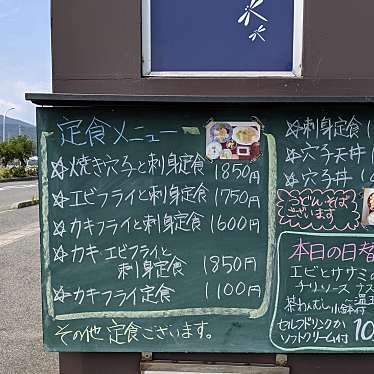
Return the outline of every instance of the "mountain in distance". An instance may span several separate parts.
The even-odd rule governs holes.
[[[6,134],[6,139],[16,136],[21,135],[25,135],[30,138],[34,141],[36,141],[36,127],[29,123],[13,118],[6,116],[5,130]],[[0,142],[2,142],[3,128],[3,115],[0,115]]]

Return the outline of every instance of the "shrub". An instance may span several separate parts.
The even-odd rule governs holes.
[[[10,172],[12,177],[24,177],[28,174],[26,174],[26,170],[24,166],[15,166],[11,168],[10,167]]]
[[[0,179],[4,179],[11,178],[11,172],[9,168],[5,167],[0,167]]]
[[[26,171],[27,176],[37,176],[38,174],[38,167],[28,167],[27,166]]]
[[[26,167],[26,168],[22,166],[14,166],[12,167],[0,167],[0,179],[15,178],[33,176],[37,176],[38,174],[38,167]]]

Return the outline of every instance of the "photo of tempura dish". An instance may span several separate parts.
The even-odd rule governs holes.
[[[368,205],[369,211],[372,211],[370,212],[374,211],[374,193],[371,193],[368,198],[368,203],[367,201]]]
[[[368,201],[367,201],[369,212],[370,212],[367,217],[368,225],[374,225],[374,193],[371,193],[368,198]]]
[[[363,204],[362,217],[361,223],[364,225],[374,225],[374,189],[372,188],[364,188]]]

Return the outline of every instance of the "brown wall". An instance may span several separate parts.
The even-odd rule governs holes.
[[[371,45],[374,34],[374,23],[371,18],[374,13],[374,0],[305,0],[303,78],[274,79],[264,78],[205,79],[177,78],[141,78],[141,0],[52,0],[53,89],[54,93],[81,93],[162,95],[281,96],[374,96],[374,50]]]

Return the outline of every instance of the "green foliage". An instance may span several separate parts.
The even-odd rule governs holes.
[[[17,178],[24,177],[37,176],[38,174],[38,167],[30,167],[18,166],[15,166],[11,167],[0,167],[0,179]]]
[[[0,179],[5,179],[10,178],[12,177],[11,173],[10,168],[2,167],[0,169]]]
[[[0,143],[0,160],[1,164],[5,167],[11,162],[14,161],[15,157],[15,153],[13,148],[11,146],[9,141],[5,141],[7,142]]]
[[[2,143],[0,143],[0,160],[1,164],[5,167],[10,163],[11,163],[15,160],[19,160],[21,166],[26,166],[26,162],[29,157],[33,155],[34,149],[34,145],[31,139],[23,135],[19,136],[13,137]]]
[[[27,166],[26,171],[27,176],[37,176],[38,174],[38,167],[28,167]]]
[[[31,139],[23,135],[15,137],[9,139],[9,144],[11,148],[14,153],[15,159],[18,159],[23,167],[25,167],[27,159],[33,155],[33,143]]]
[[[12,177],[23,177],[27,176],[26,172],[26,168],[23,166],[15,166],[10,168],[10,172]]]

